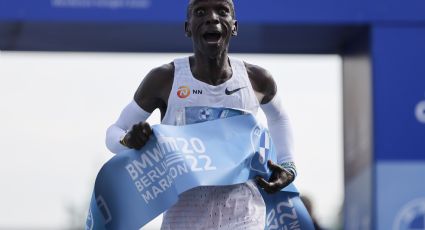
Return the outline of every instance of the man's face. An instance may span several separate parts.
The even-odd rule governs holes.
[[[234,18],[233,4],[231,0],[191,0],[192,5],[189,9],[187,21],[185,25],[186,35],[192,38],[195,50],[204,53],[209,56],[213,56],[218,54],[227,49],[231,36],[235,36],[237,32],[237,22]]]

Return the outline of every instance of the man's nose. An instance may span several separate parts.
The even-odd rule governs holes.
[[[213,11],[211,11],[208,15],[206,23],[209,24],[218,24],[219,22],[219,17],[217,13]]]

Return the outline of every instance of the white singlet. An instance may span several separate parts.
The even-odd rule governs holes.
[[[234,230],[245,229],[255,230],[264,229],[265,223],[265,213],[266,213],[264,201],[253,180],[246,183],[228,186],[208,186],[198,187],[187,191],[180,195],[179,201],[164,214],[161,230],[214,229],[230,229]],[[174,60],[175,69],[173,86],[169,96],[167,110],[163,120],[162,124],[174,125],[178,123],[179,112],[183,107],[198,106],[225,107],[241,109],[249,111],[255,115],[259,107],[259,103],[250,82],[244,63],[240,60],[230,59],[233,74],[231,78],[225,82],[217,86],[213,86],[195,79],[192,74],[190,67],[189,57]]]

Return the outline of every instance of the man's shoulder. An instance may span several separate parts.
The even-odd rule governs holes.
[[[138,88],[134,96],[134,100],[146,111],[151,112],[155,109],[167,104],[168,96],[170,91],[173,83],[174,69],[173,63],[168,63],[152,69],[146,76],[141,83]]]
[[[153,68],[146,76],[146,80],[152,80],[156,81],[160,80],[171,80],[173,79],[174,71],[174,67],[175,69],[173,62],[172,62]]]
[[[250,78],[261,79],[268,78],[272,78],[271,74],[264,68],[260,66],[253,64],[245,62],[244,62],[248,75]]]
[[[246,70],[252,86],[255,91],[264,95],[264,98],[266,102],[270,100],[276,93],[276,84],[270,72],[266,70],[266,69],[262,67],[257,65],[244,62]]]

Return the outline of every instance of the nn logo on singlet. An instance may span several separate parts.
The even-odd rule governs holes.
[[[178,97],[183,99],[188,97],[189,95],[190,97],[191,92],[190,87],[186,86],[180,86],[177,91],[177,95]],[[192,90],[192,93],[195,94],[202,94],[202,90],[194,90],[196,89]]]

